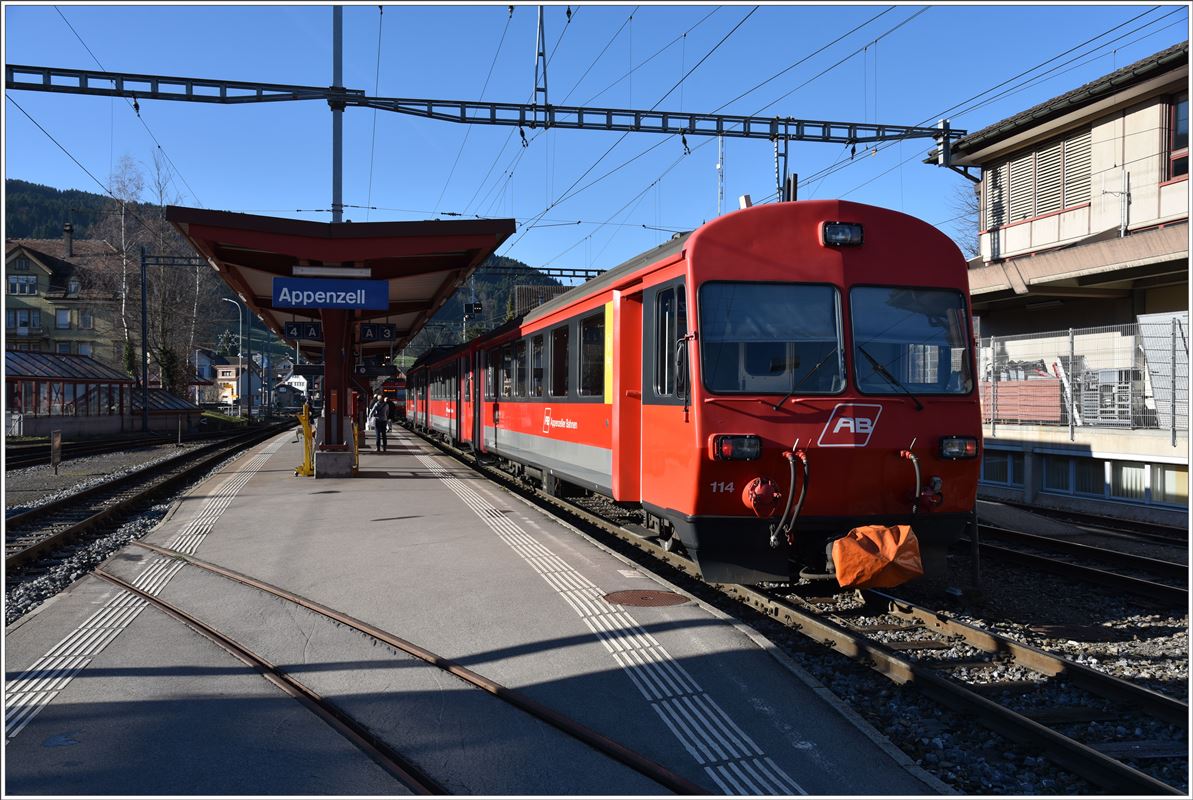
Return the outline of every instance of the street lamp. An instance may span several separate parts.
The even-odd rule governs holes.
[[[225,297],[220,299],[233,304],[237,307],[238,313],[238,373],[236,385],[237,389],[237,412],[239,417],[241,407],[240,400],[240,379],[243,374],[243,310],[239,301]],[[248,380],[249,391],[251,392],[251,375]]]

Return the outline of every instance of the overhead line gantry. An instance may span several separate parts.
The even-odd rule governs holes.
[[[966,130],[949,128],[947,119],[932,127],[742,115],[558,105],[367,96],[365,91],[334,86],[324,87],[20,65],[6,65],[6,89],[221,104],[238,104],[311,100],[325,100],[334,111],[355,107],[385,110],[406,115],[457,123],[538,128],[580,129],[771,140],[775,142],[812,142],[855,144],[929,137],[942,146],[942,165],[947,166],[948,141],[966,135]],[[788,171],[784,162],[782,175]]]

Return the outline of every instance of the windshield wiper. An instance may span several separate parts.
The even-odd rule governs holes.
[[[859,343],[856,348],[870,363],[875,371],[890,383],[911,398],[917,409],[922,411],[924,407],[917,397],[912,393]]]
[[[773,406],[773,410],[778,411],[785,403],[789,399],[795,394],[796,390],[800,387],[833,355],[837,352],[839,345],[833,348],[819,361],[810,370],[798,383],[793,383],[791,390],[777,403]],[[798,368],[798,362],[795,366]]]

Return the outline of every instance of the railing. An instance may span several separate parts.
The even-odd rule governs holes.
[[[6,335],[11,338],[45,338],[49,335],[48,330],[45,326],[12,326],[5,329]]]
[[[980,341],[979,380],[983,422],[995,428],[1002,425],[1019,425],[1068,427],[1072,440],[1078,428],[1106,428],[1169,431],[1175,446],[1177,431],[1188,431],[1189,369],[1188,313],[1145,316],[1136,324],[1058,331],[1036,334],[985,338]]]

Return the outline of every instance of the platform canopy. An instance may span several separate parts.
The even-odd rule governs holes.
[[[360,270],[359,278],[387,281],[389,302],[386,309],[352,311],[354,321],[393,324],[396,328],[395,339],[362,343],[366,351],[379,352],[402,348],[461,285],[516,229],[513,219],[389,222],[356,222],[326,223],[175,206],[168,206],[165,216],[218,271],[226,282],[276,334],[293,343],[294,339],[285,335],[285,322],[320,321],[319,309],[273,308],[273,278],[295,276],[295,267],[325,267]],[[308,353],[322,351],[322,342],[300,338],[299,345]]]

